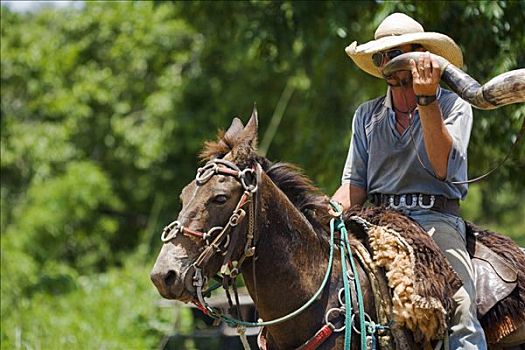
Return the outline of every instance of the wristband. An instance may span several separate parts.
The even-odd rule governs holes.
[[[436,100],[436,95],[428,96],[420,95],[416,95],[416,101],[418,105],[422,106],[426,106],[430,104]]]

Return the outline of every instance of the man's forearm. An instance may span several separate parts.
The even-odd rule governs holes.
[[[418,106],[423,132],[424,143],[426,152],[435,173],[438,178],[443,179],[447,177],[448,161],[449,156],[452,146],[452,139],[445,126],[439,105],[436,101],[426,106]]]
[[[362,205],[366,201],[367,195],[366,191],[363,189],[354,185],[348,184],[344,184],[340,186],[340,187],[333,196],[332,199],[342,204],[345,210],[349,208],[354,205]]]
[[[447,178],[448,160],[452,145],[452,139],[444,124],[441,110],[437,101],[424,106],[418,104],[419,113],[422,125],[424,142],[426,152],[434,172],[438,178],[443,179]],[[423,55],[420,55],[418,65],[413,59],[410,62],[413,80],[413,91],[416,96],[432,96],[437,94],[439,85],[441,71],[439,65],[435,59],[431,57],[429,52]]]

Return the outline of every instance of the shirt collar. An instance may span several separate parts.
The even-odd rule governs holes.
[[[384,102],[384,106],[390,109],[394,109],[392,107],[391,87],[389,86],[388,85],[386,96]]]

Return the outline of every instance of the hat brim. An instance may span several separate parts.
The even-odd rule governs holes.
[[[359,68],[372,75],[379,78],[383,78],[380,69],[373,64],[372,57],[374,53],[386,50],[407,44],[421,44],[425,49],[446,59],[455,66],[459,68],[463,67],[463,56],[460,48],[451,38],[441,33],[427,32],[412,33],[395,36],[389,36],[374,40],[358,46],[356,41],[345,48],[345,52],[356,64]]]

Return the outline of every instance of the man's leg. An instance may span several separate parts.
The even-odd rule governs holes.
[[[473,349],[485,350],[487,347],[484,332],[477,318],[476,311],[476,295],[473,268],[466,247],[466,234],[465,223],[461,218],[451,215],[443,214],[432,211],[426,211],[418,210],[408,214],[416,221],[428,232],[447,258],[450,264],[459,276],[464,285],[454,294],[453,298],[457,306],[451,320],[452,326],[449,341],[451,350],[462,349],[468,350]]]

